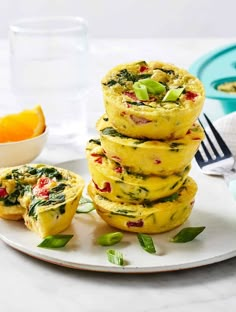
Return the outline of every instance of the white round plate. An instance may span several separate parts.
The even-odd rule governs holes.
[[[122,252],[125,260],[125,266],[114,265],[107,260],[106,251],[109,247],[103,247],[96,244],[96,240],[99,235],[116,230],[106,225],[94,211],[88,214],[77,214],[74,218],[72,223],[65,233],[69,233],[74,235],[72,239],[67,246],[60,250],[44,249],[36,246],[43,240],[39,237],[25,228],[23,222],[15,221],[0,220],[0,237],[5,243],[22,252],[36,258],[59,265],[77,269],[81,269],[95,271],[125,273],[140,273],[157,272],[179,270],[197,267],[218,262],[236,256],[236,203],[229,192],[222,178],[206,176],[202,174],[193,162],[193,168],[190,175],[197,181],[199,187],[194,208],[190,218],[185,224],[176,229],[164,234],[152,235],[153,239],[158,251],[155,255],[145,252],[141,247],[137,239],[136,234],[130,233],[124,233],[124,238],[120,243],[111,247]],[[206,226],[205,230],[196,238],[192,242],[184,243],[175,243],[169,242],[169,238],[173,236],[182,228],[189,226]],[[77,172],[85,178],[86,182],[90,180],[87,168],[87,164],[85,160],[79,160],[60,164],[60,166]]]

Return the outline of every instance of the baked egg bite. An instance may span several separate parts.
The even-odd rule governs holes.
[[[40,164],[31,164],[15,167],[2,169],[0,172],[0,217],[11,220],[18,220],[23,219],[27,228],[35,232],[42,237],[56,234],[64,230],[69,226],[76,211],[84,186],[84,181],[80,176],[70,171],[57,167]]]
[[[97,191],[93,183],[90,183],[88,187],[88,192],[92,199],[96,208],[97,212],[106,223],[116,228],[130,232],[136,232],[150,234],[165,232],[171,230],[185,222],[190,216],[194,202],[194,200],[197,190],[197,185],[192,178],[188,177],[183,185],[181,186],[177,192],[168,197],[163,198],[159,200],[143,204],[134,204],[113,202],[101,196]]]
[[[86,149],[89,169],[93,184],[96,189],[97,193],[111,201],[117,202],[136,203],[141,203],[153,201],[170,195],[177,191],[185,181],[190,170],[190,164],[182,171],[172,175],[167,176],[147,175],[134,173],[131,171],[121,166],[116,162],[111,159],[107,158],[100,144],[99,140],[91,140],[87,145]],[[132,154],[126,156],[132,158]]]
[[[100,134],[101,145],[107,157],[113,160],[132,172],[148,175],[151,174],[163,176],[168,176],[182,171],[191,163],[192,159],[197,151],[201,142],[204,138],[204,131],[197,121],[192,125],[185,136],[179,139],[159,140],[138,139],[130,138],[117,132],[111,125],[111,123],[106,115],[103,115],[98,121],[96,126]]]
[[[200,80],[185,70],[177,67],[173,65],[157,61],[149,62],[141,61],[127,64],[121,64],[110,70],[102,80],[102,85],[105,109],[112,125],[118,132],[129,137],[136,138],[159,139],[174,139],[183,137],[198,117],[201,111],[205,98],[204,88]]]

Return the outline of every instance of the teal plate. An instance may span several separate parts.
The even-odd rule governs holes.
[[[234,81],[236,81],[236,43],[230,45],[222,47],[207,54],[203,56],[191,65],[189,71],[200,79],[204,85],[206,92],[206,97],[208,98],[215,99],[221,101],[223,105],[227,105],[232,111],[236,109],[236,93],[229,93],[217,90],[217,86],[223,83]]]

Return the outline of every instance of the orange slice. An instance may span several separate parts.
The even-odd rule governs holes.
[[[36,105],[33,109],[23,110],[22,112],[15,114],[10,114],[0,118],[0,143],[19,141],[31,138],[39,135],[44,132],[46,127],[45,123],[45,119],[43,111],[40,105]]]

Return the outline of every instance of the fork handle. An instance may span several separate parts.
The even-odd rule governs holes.
[[[235,200],[236,200],[236,169],[232,169],[232,170],[226,173],[224,173],[224,178],[229,189]]]

